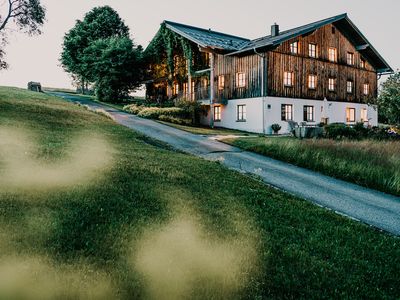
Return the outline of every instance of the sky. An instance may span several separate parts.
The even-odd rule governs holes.
[[[282,30],[288,29],[346,12],[350,18],[391,66],[395,70],[400,69],[400,41],[397,37],[400,26],[400,0],[249,0],[203,0],[199,1],[179,0],[41,0],[47,10],[47,21],[43,29],[43,35],[30,37],[14,30],[9,31],[9,44],[5,49],[7,53],[6,60],[10,66],[9,70],[0,70],[0,85],[25,87],[29,81],[39,81],[45,87],[71,88],[71,79],[63,70],[59,62],[60,52],[64,34],[73,27],[77,19],[82,19],[86,13],[96,6],[109,5],[117,11],[130,28],[132,37],[136,43],[146,47],[157,31],[163,20],[168,20],[211,29],[248,38],[256,38],[270,34],[270,25],[277,22]],[[0,11],[3,16],[5,0],[0,0]]]

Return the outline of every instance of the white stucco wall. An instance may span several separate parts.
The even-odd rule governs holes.
[[[319,124],[323,118],[327,117],[329,123],[346,123],[346,108],[355,108],[356,116],[356,122],[361,122],[361,109],[367,109],[369,125],[373,126],[377,126],[378,122],[378,118],[377,109],[366,104],[342,102],[335,102],[318,100],[274,97],[265,97],[264,99],[260,98],[254,98],[233,100],[229,100],[227,105],[221,105],[221,121],[215,123],[215,127],[222,127],[252,132],[271,134],[272,132],[271,125],[276,123],[281,125],[282,129],[279,133],[286,133],[290,130],[287,122],[281,120],[281,104],[289,104],[293,105],[293,121],[299,123],[303,123],[303,111],[305,105],[314,106],[314,122],[307,122],[307,124],[314,125]],[[246,122],[241,122],[237,121],[237,105],[242,105],[246,105],[247,115]],[[210,113],[202,119],[202,124],[208,125]],[[264,118],[263,115],[263,107],[264,109]]]

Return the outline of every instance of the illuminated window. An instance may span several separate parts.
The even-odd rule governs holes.
[[[187,95],[188,93],[188,83],[186,82],[184,83],[183,84],[183,91],[184,95]]]
[[[317,80],[317,76],[315,75],[309,75],[308,78],[308,88],[311,89],[316,89]]]
[[[290,52],[293,54],[298,54],[298,43],[297,41],[290,44]]]
[[[179,83],[175,83],[173,86],[173,95],[178,95],[179,91]]]
[[[303,121],[308,122],[314,122],[314,106],[304,106],[303,115]]]
[[[368,120],[368,115],[367,110],[368,109],[364,108],[362,109],[361,110],[361,121],[363,122],[367,122]]]
[[[334,78],[329,78],[328,83],[328,87],[329,91],[335,91],[336,89],[336,79]]]
[[[364,84],[363,87],[363,94],[365,95],[369,95],[370,89],[370,88],[369,84]]]
[[[317,45],[315,44],[309,44],[309,57],[314,58],[318,57],[317,56]]]
[[[191,86],[191,98],[193,101],[195,96],[196,90],[196,82],[193,80],[192,79]]]
[[[225,86],[225,77],[224,75],[220,75],[219,77],[218,75],[218,88],[219,90],[223,90]]]
[[[360,61],[360,68],[365,68],[365,60],[361,58]]]
[[[347,83],[347,93],[353,93],[353,81],[348,80]]]
[[[346,122],[355,122],[355,118],[356,114],[355,108],[346,108]]]
[[[209,79],[208,78],[204,78],[203,81],[203,87],[206,88],[209,86]]]
[[[354,65],[354,54],[349,52],[347,54],[347,64],[350,65]]]
[[[284,86],[293,86],[293,72],[284,72]]]
[[[237,121],[246,121],[246,105],[237,105]]]
[[[215,106],[214,109],[214,121],[221,121],[221,107],[219,106]]]
[[[288,121],[293,120],[293,106],[290,104],[282,104],[281,107],[281,120],[284,121]]]
[[[338,61],[337,60],[337,49],[332,47],[330,47],[328,51],[328,55],[329,61],[334,62]]]
[[[237,73],[236,74],[236,87],[241,88],[241,87],[245,87],[246,85],[246,74],[241,72]]]

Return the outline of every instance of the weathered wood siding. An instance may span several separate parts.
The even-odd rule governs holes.
[[[284,43],[274,50],[267,53],[268,75],[268,95],[275,96],[314,99],[326,99],[334,101],[365,102],[369,98],[377,96],[377,74],[373,67],[367,62],[365,62],[365,68],[361,68],[360,64],[361,60],[361,56],[347,38],[342,35],[333,25],[327,25],[306,36],[297,37]],[[294,81],[292,87],[285,87],[283,80],[285,71],[294,73]],[[337,63],[328,62],[328,50],[331,46],[337,49]],[[308,88],[308,75],[317,75],[317,85],[315,90]],[[310,58],[308,53],[309,49],[309,43],[317,44],[317,58]],[[336,90],[332,93],[328,88],[328,78],[336,78]],[[290,43],[298,41],[298,55],[290,53]],[[355,62],[353,66],[347,65],[347,52],[353,53]],[[368,97],[363,94],[363,86],[366,82],[370,85],[370,93]],[[347,93],[347,80],[353,81],[354,86],[352,93]]]
[[[230,56],[216,55],[215,64],[215,75],[214,79],[215,93],[217,100],[236,99],[260,97],[261,95],[261,80],[262,64],[261,57],[255,54],[242,57]],[[245,73],[246,78],[244,87],[236,87],[236,73]],[[221,74],[225,76],[225,87],[222,91],[218,87],[218,78]]]

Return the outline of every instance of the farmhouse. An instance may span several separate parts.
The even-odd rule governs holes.
[[[273,24],[269,35],[253,40],[227,34],[168,21],[163,22],[158,32],[147,48],[145,53],[150,57],[146,90],[147,97],[156,101],[163,101],[167,99],[185,99],[199,102],[203,106],[205,111],[201,121],[205,124],[260,133],[271,133],[271,124],[280,124],[283,132],[288,132],[295,123],[310,126],[325,123],[338,122],[352,124],[363,122],[367,125],[377,125],[377,108],[372,104],[377,95],[378,77],[384,74],[393,73],[392,69],[349,18],[347,14],[343,14],[285,31],[280,31],[279,25]]]

